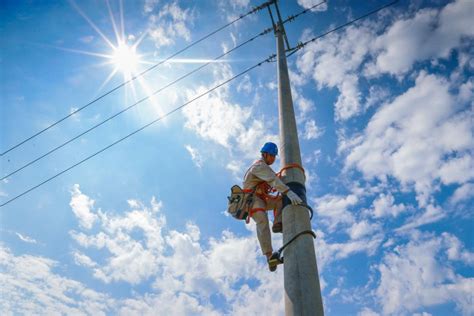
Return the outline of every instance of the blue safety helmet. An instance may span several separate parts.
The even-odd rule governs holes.
[[[270,154],[274,156],[278,155],[278,148],[276,144],[272,142],[266,142],[261,149],[260,153],[266,153]]]

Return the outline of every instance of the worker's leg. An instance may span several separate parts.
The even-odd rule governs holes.
[[[276,233],[282,232],[282,200],[281,196],[277,199],[270,199],[267,201],[267,205],[268,209],[273,209],[274,211],[274,219],[272,229],[273,232]]]
[[[264,202],[259,198],[255,198],[252,208],[253,209],[252,216],[253,220],[256,222],[257,233],[257,237],[263,254],[267,256],[271,255],[273,250],[272,247],[268,216],[267,215],[265,202]]]

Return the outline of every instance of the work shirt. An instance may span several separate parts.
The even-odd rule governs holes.
[[[253,164],[246,173],[244,177],[243,186],[244,189],[254,189],[257,185],[263,181],[267,182],[269,185],[281,193],[285,192],[290,189],[280,180],[272,169],[267,165],[263,159],[260,159]]]

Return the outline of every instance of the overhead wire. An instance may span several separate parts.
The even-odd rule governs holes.
[[[339,30],[367,17],[374,14],[399,2],[399,0],[395,0],[369,12],[354,19],[338,26],[328,31],[310,39],[304,42],[301,42],[297,44],[297,46],[294,51],[289,54],[288,56],[290,56],[307,45],[321,38]]]
[[[256,35],[209,61],[187,73],[162,87],[158,89],[149,95],[141,99],[93,126],[81,133],[32,160],[20,167],[3,176],[0,181],[2,181],[37,162],[81,137],[104,124],[107,122],[124,113],[173,85],[195,73],[207,66],[213,62],[220,59],[238,49],[248,44],[256,39],[269,33],[273,29],[270,27]],[[283,21],[283,24],[293,21],[296,18],[307,12],[311,9],[323,4],[327,1],[325,0],[307,9],[303,10],[296,15],[292,15]]]
[[[327,3],[327,0],[325,0],[323,1],[315,4],[307,8],[296,14],[288,16],[284,23],[286,22],[290,22],[294,20],[300,16],[304,14],[305,14],[313,9],[314,9],[325,3]]]
[[[52,149],[27,163],[4,176],[0,180],[1,181],[15,174],[51,154],[88,133],[104,124],[109,121],[133,108],[173,85],[195,73],[217,60],[218,60],[236,50],[262,36],[270,32],[273,28],[268,28],[251,38],[243,42],[224,53],[220,55],[198,67],[178,78],[139,100],[129,106],[114,114],[109,117],[86,130]]]
[[[86,104],[71,112],[67,115],[44,128],[20,142],[9,148],[0,154],[0,157],[8,153],[40,135],[55,126],[77,113],[88,107],[107,96],[142,76],[161,65],[185,51],[210,37],[215,34],[239,21],[244,18],[261,10],[274,3],[275,0],[270,0],[260,5],[255,7],[247,13],[243,14],[226,24],[195,41],[176,52],[158,63],[150,67],[120,84]]]
[[[222,86],[228,83],[258,67],[265,63],[270,61],[276,55],[271,55],[271,56],[248,68],[234,76],[224,81],[203,93],[199,95],[161,116],[153,120],[145,125],[121,138],[91,155],[71,166],[38,184],[16,196],[1,204],[0,203],[0,207],[2,207],[21,197],[39,187],[70,170],[92,158],[119,143],[125,140],[146,128],[162,120],[168,116],[190,104],[195,101],[212,92]]]
[[[274,53],[273,55],[248,68],[236,75],[226,80],[203,93],[197,96],[176,108],[157,118],[136,130],[130,133],[98,151],[88,156],[80,161],[45,180],[10,199],[0,205],[2,207],[25,195],[43,185],[81,164],[96,156],[110,148],[134,135],[148,127],[162,120],[168,116],[180,110],[191,103],[232,81],[258,67],[265,63],[271,62],[276,56]],[[328,31],[309,40],[299,44],[297,51],[303,48],[308,44],[317,40],[334,32],[350,25],[360,20],[376,13],[398,2],[398,0],[396,0],[390,3],[363,15]],[[287,56],[291,55],[295,52],[293,52]]]

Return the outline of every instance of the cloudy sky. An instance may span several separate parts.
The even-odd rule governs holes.
[[[1,157],[0,204],[8,203],[0,208],[0,310],[2,314],[41,314],[284,315],[282,267],[270,274],[258,246],[253,223],[246,225],[225,215],[230,186],[238,184],[264,141],[278,141],[276,64],[267,62],[17,199],[12,199],[217,85],[266,59],[275,52],[275,39],[271,31],[217,60],[212,60],[272,25],[265,9],[248,16],[190,48]],[[325,310],[328,315],[473,315],[473,271],[474,141],[473,130],[474,0],[402,0],[393,6],[306,46],[288,59],[309,201],[316,212],[311,225],[318,235],[315,244]],[[2,1],[0,7],[1,153],[98,97],[262,3],[254,0],[177,1]],[[285,26],[291,45],[308,40],[383,5],[384,1],[331,0]],[[280,3],[284,18],[316,3],[312,0],[293,0]],[[123,113],[23,169],[30,162],[126,108]],[[200,66],[200,70],[165,89],[161,88]],[[274,236],[274,245],[281,245],[281,236]],[[145,97],[145,101],[126,109]]]

